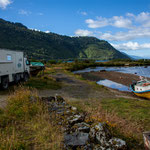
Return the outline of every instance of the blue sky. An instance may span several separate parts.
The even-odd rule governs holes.
[[[0,0],[0,18],[10,21],[14,22],[18,22],[22,23],[31,29],[39,30],[45,32],[52,32],[64,35],[73,36],[94,36],[100,39],[106,40],[110,43],[117,49],[131,55],[146,57],[150,57],[150,0]]]

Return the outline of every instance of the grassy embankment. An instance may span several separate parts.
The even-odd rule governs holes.
[[[29,149],[41,149],[43,150],[50,149],[54,150],[61,149],[61,143],[63,138],[61,133],[60,128],[57,124],[56,119],[54,119],[55,116],[49,114],[47,106],[42,102],[41,102],[36,93],[36,91],[30,89],[30,91],[28,88],[18,87],[15,91],[8,99],[7,105],[5,109],[1,109],[0,112],[0,149],[3,150],[9,150],[16,149],[14,150]]]

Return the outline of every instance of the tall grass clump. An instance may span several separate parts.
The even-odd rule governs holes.
[[[27,89],[29,88],[19,87],[19,89],[17,88],[13,94],[8,98],[8,100],[6,108],[0,110],[0,149],[3,150],[16,150],[31,149],[40,150],[53,149],[51,150],[61,149],[62,135],[60,129],[60,128],[57,124],[56,120],[55,115],[50,115],[48,111],[48,107],[41,101],[37,95],[36,91]]]

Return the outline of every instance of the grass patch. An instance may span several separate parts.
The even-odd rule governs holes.
[[[143,150],[144,148],[142,133],[144,131],[145,131],[149,130],[150,122],[150,111],[149,106],[150,108],[150,102],[145,100],[146,101],[140,101],[121,98],[117,99],[105,99],[101,101],[97,100],[79,101],[68,102],[77,107],[79,111],[85,112],[88,114],[86,120],[88,122],[106,122],[109,126],[112,133],[115,137],[118,137],[126,141],[130,149],[135,150]]]
[[[45,150],[49,149],[56,150],[62,149],[61,144],[62,140],[63,140],[60,128],[57,124],[55,116],[48,113],[48,109],[46,105],[40,101],[35,91],[32,90],[32,91],[27,88],[19,87],[19,89],[16,89],[13,95],[11,95],[8,99],[8,104],[4,110],[0,110],[0,149],[3,150],[21,150],[26,149]]]
[[[25,83],[25,87],[26,86],[42,90],[47,89],[51,89],[56,90],[61,88],[61,83],[58,82],[54,79],[53,78],[46,75],[45,75],[41,77],[34,77],[30,78],[28,82]]]

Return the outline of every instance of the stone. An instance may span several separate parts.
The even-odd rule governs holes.
[[[91,127],[90,131],[89,135],[90,133],[90,138],[93,142],[94,141],[99,144],[103,146],[109,146],[109,143],[108,142],[111,137],[111,135],[107,127],[107,124],[105,123],[99,123],[97,124],[92,127]]]
[[[71,109],[73,111],[77,111],[77,108],[72,106]]]
[[[79,146],[83,146],[86,145],[89,139],[89,134],[87,133],[79,132],[75,132],[71,134],[66,134],[64,137],[64,141],[65,145],[72,147],[74,147],[74,148]]]
[[[44,97],[40,98],[44,101],[53,102],[55,101],[55,97],[51,96],[47,97]]]
[[[115,149],[108,147],[104,147],[99,145],[95,145],[93,149],[94,150],[115,150]]]
[[[114,148],[116,150],[123,150],[127,149],[127,147],[126,142],[118,138],[113,138],[109,140],[109,142],[112,148]]]
[[[58,103],[62,103],[66,101],[63,99],[64,98],[58,95],[57,96],[56,94],[55,99]]]
[[[77,123],[71,128],[75,129],[76,132],[82,132],[89,133],[90,129],[90,125],[86,124],[88,123],[82,122],[81,123]]]
[[[75,116],[71,116],[69,119],[68,117],[69,121],[68,121],[70,125],[74,125],[75,123],[79,123],[83,121],[84,119],[85,118],[81,115],[73,115]]]

